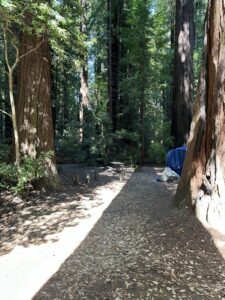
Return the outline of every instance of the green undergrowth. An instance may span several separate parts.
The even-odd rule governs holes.
[[[26,194],[31,190],[38,186],[38,182],[46,176],[47,165],[46,160],[52,157],[52,152],[47,152],[45,153],[41,153],[38,158],[34,158],[26,157],[23,158],[19,167],[13,164],[8,164],[4,162],[0,162],[0,190],[9,190],[13,192],[22,196]]]

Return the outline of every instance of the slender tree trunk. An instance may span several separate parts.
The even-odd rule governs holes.
[[[19,65],[19,72],[18,83],[19,87],[18,94],[18,106],[17,104],[19,134],[20,144],[20,151],[23,156],[27,156],[35,158],[42,152],[54,151],[52,112],[51,89],[51,61],[49,44],[47,35],[43,35],[43,37],[38,37],[33,33],[22,33],[21,39],[20,54],[28,53],[29,49],[34,49],[39,43],[40,45],[35,52],[33,51],[22,58]],[[55,157],[47,161],[48,165],[47,171],[48,179],[46,175],[46,185],[50,187],[56,187],[59,182],[55,162]]]
[[[176,14],[175,37],[175,47],[174,70],[174,86],[172,110],[172,125],[171,131],[174,141],[175,146],[181,146],[187,139],[191,121],[192,111],[192,101],[193,79],[193,60],[194,38],[195,34],[194,23],[194,0],[176,0]]]
[[[87,107],[89,102],[88,93],[88,79],[87,60],[87,55],[84,55],[84,57],[82,57],[83,60],[80,72],[80,106],[79,111],[80,131],[80,140],[81,144],[83,141],[84,127],[83,129],[84,123],[84,113],[85,107]],[[86,11],[86,7],[87,3],[86,0],[81,0],[81,5],[83,9],[82,21],[81,22],[80,29],[81,33],[86,35],[86,39],[87,37],[87,28]]]
[[[14,95],[13,78],[13,68],[10,68],[8,72],[9,82],[9,94],[11,109],[11,113],[13,128],[14,137],[15,149],[15,163],[18,167],[20,164],[20,145],[18,128],[17,117],[15,103]]]
[[[2,117],[3,125],[2,123],[3,128],[2,128],[3,130],[2,135],[3,133],[3,138],[7,140],[12,142],[13,138],[13,130],[12,119],[9,115],[3,114],[2,113]],[[9,96],[9,79],[7,75],[7,70],[5,67],[4,78],[4,100],[2,109],[7,112],[10,112],[11,108]],[[14,82],[14,79],[13,80]]]
[[[8,71],[9,96],[11,111],[11,115],[13,127],[14,140],[15,150],[15,163],[18,167],[20,164],[20,155],[19,136],[17,118],[15,102],[14,93],[14,80],[13,82],[14,76],[14,71],[18,63],[19,59],[19,51],[18,47],[14,44],[13,40],[12,45],[15,49],[16,55],[14,63],[10,66],[9,55],[8,35],[11,35],[14,39],[15,37],[13,32],[9,27],[8,29],[7,24],[3,29],[3,33],[4,49],[5,59]]]
[[[79,116],[80,124],[80,142],[84,141],[83,140],[83,135],[84,117],[84,111],[85,107],[87,107],[89,102],[88,93],[88,73],[86,69],[86,66],[82,66],[80,73],[80,85],[81,85],[80,89],[80,93],[81,97],[80,102]]]
[[[111,48],[112,42],[112,0],[107,0],[108,19],[107,23],[108,37],[108,44],[107,48],[108,52],[108,109],[109,113],[112,123],[112,128],[116,126],[113,125],[113,109],[112,88],[113,84],[112,67],[112,46]]]
[[[221,225],[225,226],[225,105],[224,103],[225,95],[225,6],[224,1],[216,0],[210,0],[208,6],[207,21],[205,27],[205,34],[203,58],[200,81],[194,109],[194,113],[188,145],[188,149],[182,174],[178,187],[175,200],[177,204],[187,203],[189,205],[196,208],[196,212],[198,216],[203,222],[207,222],[214,226]]]
[[[141,79],[141,90],[140,113],[140,119],[141,137],[141,164],[144,165],[145,157],[145,126],[144,122],[145,112],[145,80],[146,80],[143,76]]]
[[[63,110],[62,113],[63,122],[62,123],[62,131],[66,129],[69,122],[69,91],[68,93],[69,87],[67,83],[67,73],[65,69],[64,71],[64,75],[63,86],[62,90],[63,88],[62,94],[63,96],[62,107],[63,105],[62,110]]]

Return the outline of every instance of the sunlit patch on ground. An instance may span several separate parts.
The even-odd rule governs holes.
[[[131,176],[133,169],[127,169],[125,180],[119,182],[119,176],[108,169],[104,169],[101,173],[97,182],[89,185],[82,184],[76,187],[71,186],[71,174],[67,175],[65,188],[62,192],[48,196],[40,195],[36,198],[23,201],[18,198],[13,199],[7,198],[2,203],[0,227],[1,232],[0,249],[0,288],[2,300],[26,300],[31,299],[34,295],[42,286],[59,268],[65,260],[82,242],[106,209],[121,190]]]

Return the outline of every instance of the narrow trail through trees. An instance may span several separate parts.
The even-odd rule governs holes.
[[[59,299],[99,299],[210,299],[225,299],[225,263],[215,247],[209,235],[195,217],[186,210],[174,210],[172,203],[174,190],[172,185],[155,182],[156,169],[145,167],[142,171],[134,173],[122,190],[104,213],[102,217],[80,246],[64,263],[59,270],[32,299],[36,300]]]

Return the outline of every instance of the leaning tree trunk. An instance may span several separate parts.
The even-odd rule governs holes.
[[[41,45],[34,51],[32,51],[21,59],[19,66],[18,88],[18,100],[17,105],[18,121],[20,148],[20,152],[22,156],[27,156],[35,158],[42,152],[54,151],[52,112],[51,91],[51,63],[50,50],[47,35],[43,35],[42,37],[38,37],[33,33],[22,33],[21,39],[20,54],[28,53],[30,49],[35,49],[39,43]],[[50,187],[55,187],[58,183],[58,177],[55,162],[55,156],[47,160],[47,172],[46,181],[44,184]]]
[[[203,222],[207,222],[215,226],[223,224],[225,227],[225,6],[224,1],[218,0],[209,0],[206,24],[202,67],[198,92],[196,99],[194,110],[195,110],[188,145],[188,149],[183,170],[176,194],[176,204],[186,203],[195,208],[198,216]]]
[[[194,0],[176,0],[176,13],[175,36],[174,72],[174,74],[172,112],[172,118],[171,133],[174,138],[174,142],[175,146],[181,146],[186,140],[188,136],[191,120],[191,115],[193,80],[193,60],[194,38],[195,34],[194,17]]]

